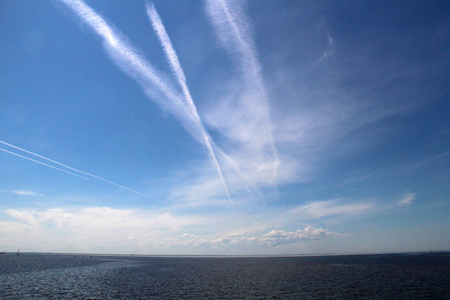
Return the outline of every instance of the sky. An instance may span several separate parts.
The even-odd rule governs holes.
[[[351,1],[225,0],[185,1],[95,0],[0,1],[0,251],[94,253],[136,254],[241,255],[329,254],[441,251],[450,250],[450,23],[450,2],[446,1]]]

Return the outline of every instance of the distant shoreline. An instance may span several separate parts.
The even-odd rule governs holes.
[[[439,255],[446,254],[450,256],[450,250],[443,250],[441,251],[428,251],[406,252],[397,252],[375,253],[359,253],[337,254],[331,253],[309,254],[283,254],[253,255],[225,255],[221,254],[209,255],[174,254],[173,255],[163,254],[113,254],[91,253],[82,253],[46,252],[20,252],[20,255],[51,255],[74,256],[115,257],[129,257],[152,258],[174,258],[178,257],[183,258],[252,258],[264,258],[301,257],[362,257],[379,256],[396,255],[401,256],[434,254]],[[0,255],[16,255],[18,252],[0,252]]]

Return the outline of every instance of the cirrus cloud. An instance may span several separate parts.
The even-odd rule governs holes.
[[[406,192],[398,203],[400,205],[404,206],[411,205],[416,198],[416,194],[415,193],[407,192],[407,194]]]
[[[355,202],[351,203],[341,204],[339,200],[335,199],[336,200],[320,201],[311,202],[307,204],[299,206],[291,212],[300,213],[310,218],[315,219],[336,216],[351,215],[355,215],[365,213],[375,208],[374,204],[366,202]]]

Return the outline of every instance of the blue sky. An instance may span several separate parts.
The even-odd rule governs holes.
[[[359,253],[450,250],[450,141],[450,5],[445,1],[152,1],[21,1],[0,1],[0,251],[33,251],[154,254],[292,254]]]

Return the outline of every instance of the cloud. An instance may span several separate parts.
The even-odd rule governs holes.
[[[120,209],[116,209],[105,207],[92,207],[76,210],[72,210],[57,208],[49,209],[44,211],[7,209],[4,212],[18,221],[24,223],[31,225],[43,224],[49,222],[59,228],[67,228],[74,231],[84,231],[92,228],[99,229],[111,230],[130,227],[160,229],[175,231],[179,230],[184,226],[190,223],[191,218],[177,218],[167,212],[163,213],[159,213],[147,211]]]
[[[404,206],[411,205],[416,198],[416,193],[406,192],[403,196],[398,202],[399,205]]]
[[[210,168],[206,162],[195,161],[187,164],[181,169],[171,176],[170,180],[174,183],[170,189],[168,199],[173,199],[172,203],[179,208],[183,207],[218,206],[230,208],[230,204],[227,198],[223,194],[223,189],[219,179]],[[266,189],[262,192],[259,187],[269,187],[272,178],[270,172],[265,172],[265,166],[263,161],[258,166],[258,157],[249,157],[245,161],[243,156],[241,166],[233,166],[231,162],[225,160],[223,155],[218,156],[224,160],[222,163],[228,186],[233,196],[233,203],[243,209],[243,205],[264,201],[265,197],[269,197],[273,192]],[[294,171],[295,162],[291,164],[281,165],[284,171],[279,173],[277,182],[281,182],[291,175],[285,175]]]
[[[17,195],[24,196],[43,197],[45,195],[41,194],[31,191],[27,190],[15,190],[11,192]]]
[[[288,232],[283,230],[274,230],[262,235],[250,237],[246,233],[230,234],[220,238],[210,239],[189,234],[183,234],[184,241],[174,242],[172,246],[214,247],[278,247],[282,245],[298,243],[304,241],[319,240],[328,237],[342,235],[336,232],[332,232],[327,229],[308,227],[292,232]]]
[[[8,217],[8,221],[0,221],[0,239],[5,247],[18,245],[22,248],[32,251],[54,251],[99,252],[106,253],[139,250],[149,238],[157,240],[176,234],[183,230],[188,230],[193,226],[206,223],[203,218],[196,216],[177,216],[168,212],[120,209],[115,209],[107,207],[89,207],[81,209],[73,209],[53,208],[45,210],[29,210],[7,209],[1,212]]]
[[[240,74],[241,80],[229,80],[234,83],[229,86],[224,94],[218,94],[212,95],[219,100],[205,115],[205,120],[210,127],[220,133],[227,143],[236,145],[230,154],[236,160],[242,171],[249,179],[258,184],[254,179],[252,174],[247,173],[252,170],[258,170],[258,173],[270,173],[270,180],[263,185],[269,185],[276,184],[279,161],[278,151],[274,142],[270,117],[269,101],[267,93],[250,28],[251,27],[240,1],[224,1],[206,1],[206,10],[221,45],[228,53],[237,67]],[[246,167],[242,164],[250,157],[256,164]]]
[[[361,182],[368,181],[379,178],[387,178],[399,176],[408,173],[418,170],[426,168],[431,168],[439,164],[443,164],[447,163],[450,157],[450,150],[445,152],[428,157],[415,162],[410,163],[406,165],[390,167],[381,168],[377,170],[359,170],[353,175],[344,181],[344,185],[349,185]]]
[[[287,231],[273,228],[282,228],[286,225],[277,221],[275,226],[271,219],[274,216],[256,215],[250,218],[246,215],[230,217],[221,213],[202,216],[195,214],[177,214],[155,210],[117,209],[106,207],[88,207],[83,209],[55,208],[43,210],[17,209],[8,209],[1,212],[0,217],[0,239],[4,247],[11,249],[19,247],[26,251],[122,253],[162,254],[213,253],[255,253],[263,248],[265,253],[274,253],[270,249],[285,245],[323,239],[341,234],[326,229],[309,226],[293,231]]]
[[[206,0],[206,10],[210,18],[210,20],[216,31],[217,36],[222,45],[229,53],[237,63],[238,67],[245,77],[246,83],[260,89],[263,96],[262,105],[266,99],[265,90],[261,72],[261,66],[257,58],[257,53],[252,36],[251,30],[251,26],[244,12],[242,1],[230,0],[232,1],[222,0],[216,1]],[[266,106],[261,109],[267,109]]]
[[[325,33],[327,33],[328,43],[326,49],[322,55],[313,65],[314,66],[327,59],[334,53],[335,49],[335,42],[334,38],[331,37],[328,31]]]
[[[284,244],[296,243],[300,241],[307,240],[316,240],[321,239],[327,237],[341,235],[335,232],[332,232],[327,229],[307,227],[302,230],[300,229],[294,232],[288,232],[281,230],[273,230],[262,237],[262,242],[271,245],[276,246]]]
[[[358,202],[342,204],[340,203],[341,201],[336,199],[336,200],[321,201],[311,202],[307,204],[299,206],[290,212],[292,213],[304,215],[304,216],[312,219],[316,219],[329,217],[336,216],[348,216],[362,214],[371,211],[376,207],[372,203]]]
[[[254,198],[262,199],[268,189],[287,183],[314,180],[313,171],[323,159],[352,147],[363,147],[367,141],[373,142],[377,139],[367,138],[355,142],[336,144],[342,138],[370,123],[403,112],[401,109],[382,101],[371,101],[375,97],[367,94],[363,88],[350,91],[341,87],[333,74],[342,74],[342,78],[348,78],[348,73],[320,68],[311,68],[310,63],[300,72],[297,67],[287,79],[283,76],[288,73],[292,64],[272,66],[264,63],[268,80],[264,79],[253,35],[251,22],[246,14],[243,1],[205,1],[205,10],[221,47],[229,56],[235,67],[236,74],[217,82],[212,81],[205,90],[206,97],[216,101],[209,101],[200,118],[188,87],[186,77],[170,38],[158,13],[152,4],[146,4],[146,10],[174,76],[175,83],[159,71],[117,30],[100,15],[82,1],[60,0],[66,4],[101,37],[106,52],[117,66],[136,81],[150,98],[164,111],[172,114],[196,141],[205,147],[214,169],[219,173],[221,188],[205,164],[201,166],[202,171],[197,173],[193,185],[188,186],[183,181],[177,182],[171,195],[180,195],[185,198],[205,197],[196,191],[207,188],[211,198],[218,199],[231,194],[238,197],[247,191]],[[328,47],[320,52],[324,59],[334,52],[335,39],[327,31]],[[291,108],[288,101],[278,101],[271,108],[269,96],[275,95],[277,100],[282,98],[295,99]],[[186,174],[192,177],[192,169],[186,168]],[[333,151],[329,151],[332,144],[337,146]],[[318,79],[312,86],[309,81]],[[297,48],[293,48],[292,52],[298,53]],[[282,78],[275,78],[280,72]],[[224,201],[217,201],[220,206]]]

